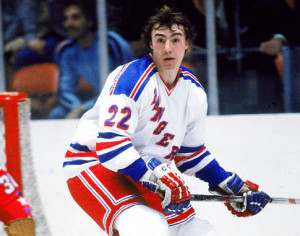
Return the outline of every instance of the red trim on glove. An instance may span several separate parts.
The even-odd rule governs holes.
[[[233,207],[231,206],[229,202],[225,202],[227,203],[224,203],[228,210],[234,215],[238,217],[247,217],[252,216],[254,215],[247,210],[243,212],[239,212],[235,211]]]
[[[186,186],[184,181],[174,172],[170,172],[162,177],[161,180],[166,186],[170,188],[171,192],[171,202],[174,203],[179,203],[184,202],[190,199],[191,197],[190,190],[189,192],[188,186]]]
[[[246,181],[246,185],[248,185],[252,190],[257,191],[258,191],[259,187],[258,185],[248,180]]]

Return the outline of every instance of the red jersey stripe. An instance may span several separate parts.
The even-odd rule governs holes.
[[[119,141],[109,142],[104,142],[96,143],[96,148],[98,151],[101,150],[107,149],[118,145],[127,141],[131,141],[130,140],[129,138],[125,138],[125,139]]]
[[[205,150],[206,148],[204,145],[200,150],[196,152],[189,156],[176,156],[175,159],[175,164],[176,164],[181,161],[185,159],[190,159],[196,156]]]
[[[130,98],[133,98],[137,92],[138,90],[145,78],[147,78],[147,76],[153,68],[154,67],[154,63],[151,63],[150,65],[141,78],[138,82],[130,96]]]

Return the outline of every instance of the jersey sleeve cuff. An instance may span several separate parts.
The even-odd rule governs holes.
[[[117,171],[125,175],[130,177],[136,182],[140,180],[141,178],[147,171],[148,170],[144,161],[141,157],[128,166],[126,168],[120,169]]]
[[[209,187],[213,189],[214,188],[220,183],[230,176],[230,174],[223,169],[216,160],[213,160],[212,162],[208,164],[205,168],[199,171],[195,174],[197,178],[198,178],[208,183],[209,183]]]

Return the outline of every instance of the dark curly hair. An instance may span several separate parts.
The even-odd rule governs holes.
[[[157,24],[157,29],[161,27],[162,26],[164,26],[171,30],[173,25],[183,26],[183,27],[185,31],[185,36],[186,40],[190,43],[193,41],[196,36],[195,30],[194,28],[189,21],[182,13],[178,12],[178,13],[173,11],[172,9],[167,6],[163,6],[163,7],[158,10],[157,9],[157,14],[149,18],[147,22],[144,27],[144,29],[141,35],[141,37],[144,41],[145,45],[150,52],[151,50],[150,46],[151,40],[151,33],[155,25],[156,26]]]
[[[92,30],[95,31],[98,29],[97,23],[98,24],[96,8],[97,7],[96,2],[95,0],[62,0],[62,11],[64,11],[64,10],[72,5],[79,7],[83,14],[86,19],[92,22]]]

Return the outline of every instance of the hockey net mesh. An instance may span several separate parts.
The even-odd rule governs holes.
[[[48,227],[46,219],[44,215],[41,202],[39,197],[38,190],[34,168],[33,159],[31,151],[30,132],[30,99],[26,99],[25,101],[18,102],[18,113],[19,127],[20,161],[21,169],[22,187],[22,191],[25,197],[32,207],[32,212],[36,225],[36,236],[50,236],[51,234]],[[0,166],[7,170],[7,162],[12,160],[7,160],[6,149],[7,142],[10,140],[6,140],[5,133],[5,128],[4,115],[4,108],[0,107],[0,148]],[[3,223],[2,226],[0,224],[0,236],[6,235],[3,228]]]
[[[5,135],[3,119],[3,110],[1,106],[0,108],[0,167],[1,167],[5,168],[6,166],[5,149],[5,139],[4,135]]]

